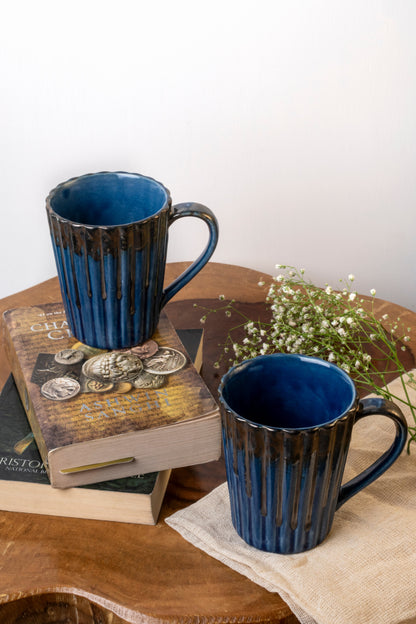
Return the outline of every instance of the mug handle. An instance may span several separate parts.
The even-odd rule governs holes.
[[[394,440],[389,449],[382,454],[377,460],[361,473],[342,486],[341,486],[336,509],[361,490],[375,480],[391,466],[398,457],[402,451],[406,442],[407,434],[407,422],[400,408],[392,402],[378,397],[363,399],[359,402],[359,410],[356,416],[355,422],[365,417],[373,415],[382,415],[388,417],[393,420],[396,428]]]
[[[192,202],[182,203],[172,206],[169,218],[169,228],[172,223],[180,218],[191,216],[199,218],[207,223],[209,230],[209,239],[205,248],[199,257],[178,277],[167,287],[164,290],[162,294],[161,308],[163,308],[169,300],[195,276],[205,265],[209,260],[215,250],[218,240],[218,223],[216,218],[212,211],[207,207],[201,204]]]

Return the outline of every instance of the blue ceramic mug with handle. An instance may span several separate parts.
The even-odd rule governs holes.
[[[406,421],[400,409],[393,403],[377,397],[359,400],[353,381],[342,369],[321,359],[293,354],[274,354],[256,357],[230,369],[222,379],[219,391],[222,416],[223,442],[233,525],[240,536],[250,545],[265,551],[283,554],[299,553],[313,548],[322,542],[330,532],[335,512],[340,506],[387,470],[403,450],[407,435]],[[379,413],[393,420],[396,432],[390,448],[367,469],[346,484],[341,484],[353,426],[359,419]]]
[[[204,267],[214,252],[218,238],[218,226],[216,218],[210,209],[198,203],[172,204],[170,193],[160,182],[140,174],[121,172],[101,172],[73,178],[57,186],[47,197],[46,208],[63,301],[70,329],[76,338],[87,345],[104,349],[126,348],[142,343],[153,334],[157,326],[161,308]],[[201,255],[178,278],[164,289],[164,281],[169,227],[180,218],[191,216],[200,218],[208,225],[209,240]]]

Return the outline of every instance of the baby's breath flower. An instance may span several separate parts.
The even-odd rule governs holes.
[[[406,350],[406,345],[410,340],[410,328],[402,329],[399,318],[391,321],[386,313],[378,319],[367,303],[352,290],[353,274],[349,274],[347,280],[340,280],[342,291],[337,292],[328,284],[322,289],[309,282],[304,276],[305,270],[279,264],[275,266],[281,272],[272,279],[265,299],[270,315],[267,321],[251,320],[235,307],[233,300],[220,308],[228,317],[233,312],[237,318],[243,318],[243,322],[230,331],[223,349],[223,354],[215,364],[216,369],[221,363],[223,355],[228,353],[229,362],[235,363],[264,354],[280,352],[314,355],[334,363],[351,375],[359,389],[368,391],[371,386],[375,392],[387,397],[385,371],[395,371],[407,383],[404,367],[399,358],[400,350]],[[411,440],[416,442],[416,426],[408,428]],[[378,349],[374,358],[366,351],[375,343]],[[416,407],[407,401],[403,400],[410,409],[416,422]],[[204,309],[204,315],[200,322],[205,323],[208,315],[217,311]],[[372,288],[369,293],[374,297],[377,292]],[[225,296],[220,294],[219,300],[224,302]],[[258,285],[266,283],[262,279]]]
[[[375,290],[374,288],[370,290],[370,294],[374,297],[376,294],[376,288]]]

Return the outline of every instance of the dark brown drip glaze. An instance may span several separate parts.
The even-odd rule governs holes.
[[[52,212],[48,214],[52,234],[59,249],[68,251],[68,260],[70,264],[72,275],[76,276],[74,259],[75,255],[83,257],[84,269],[84,275],[87,282],[88,297],[92,298],[92,287],[89,260],[100,263],[100,276],[101,298],[105,301],[108,295],[105,278],[105,257],[112,254],[115,262],[116,278],[116,296],[119,301],[122,296],[123,281],[122,270],[122,257],[127,251],[128,257],[127,262],[129,273],[130,314],[135,315],[136,288],[140,288],[143,294],[148,291],[150,280],[155,278],[150,262],[150,255],[152,244],[162,241],[162,249],[157,249],[158,256],[166,247],[167,234],[170,206],[170,202],[158,214],[147,220],[122,226],[101,226],[97,227],[71,223]],[[147,250],[142,256],[142,279],[140,284],[136,284],[137,262],[137,253]],[[80,298],[77,280],[73,279],[77,307],[80,308]],[[69,293],[69,285],[67,269],[63,261],[65,278],[65,288]],[[160,279],[160,275],[162,263],[156,263],[156,279]],[[153,310],[156,303],[152,301],[148,303]]]
[[[305,528],[311,528],[314,505],[323,510],[329,503],[330,490],[339,482],[344,468],[349,439],[354,421],[351,417],[350,411],[336,421],[315,429],[305,430],[274,430],[270,428],[257,426],[240,418],[235,418],[231,411],[224,410],[224,429],[226,438],[232,440],[234,473],[238,476],[238,453],[244,451],[245,488],[247,496],[251,499],[253,487],[250,470],[251,460],[253,456],[261,460],[261,515],[267,516],[267,477],[272,463],[275,475],[276,525],[281,526],[283,519],[283,510],[286,475],[290,466],[290,490],[285,495],[293,504],[291,509],[290,528],[295,531],[300,519],[300,496],[302,477],[307,479],[307,487],[302,489],[307,492],[305,500],[302,505],[302,512]],[[322,490],[317,491],[316,485],[318,464],[323,464]],[[340,453],[340,449],[344,449],[344,453]]]

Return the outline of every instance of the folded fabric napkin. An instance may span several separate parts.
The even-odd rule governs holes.
[[[405,450],[395,463],[378,479],[347,502],[336,513],[331,533],[322,544],[307,552],[294,555],[281,555],[263,552],[247,545],[238,535],[232,526],[227,484],[223,484],[201,500],[169,517],[166,522],[187,540],[207,553],[272,592],[278,592],[287,603],[302,624],[416,624],[416,445],[412,446],[410,456]],[[394,425],[388,418],[374,415],[355,424],[343,482],[358,474],[390,446],[394,435]],[[389,384],[389,389],[397,396],[405,395],[399,378]],[[410,424],[415,424],[410,410],[399,403]],[[416,389],[408,387],[412,404],[416,406]]]

